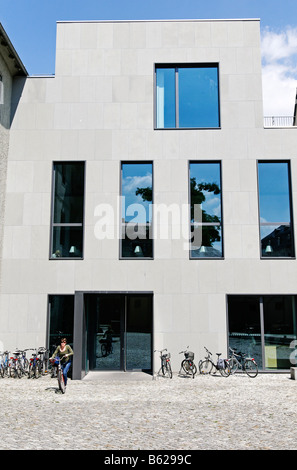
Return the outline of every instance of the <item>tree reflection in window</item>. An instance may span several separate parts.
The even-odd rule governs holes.
[[[266,161],[258,163],[258,177],[259,199],[260,222],[261,254],[262,257],[294,257],[294,242],[292,216],[291,187],[290,166],[289,162],[283,161]]]
[[[221,196],[221,170],[219,162],[192,162],[190,166],[191,229],[191,245],[190,254],[191,258],[219,258],[223,256],[222,233]]]
[[[127,163],[122,163],[121,190],[122,202],[122,228],[121,251],[121,258],[153,258],[152,223],[152,163],[148,162],[129,162]]]

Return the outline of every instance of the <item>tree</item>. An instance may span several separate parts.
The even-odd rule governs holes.
[[[205,200],[205,192],[213,193],[215,195],[219,195],[221,191],[219,187],[216,183],[208,183],[202,182],[197,184],[195,176],[190,179],[191,205],[191,222],[195,222],[194,217],[194,205],[201,205]],[[220,241],[220,234],[216,226],[212,225],[213,226],[203,226],[203,246],[212,246],[215,241]],[[202,222],[216,223],[220,224],[220,219],[218,216],[209,214],[202,208]]]
[[[137,188],[136,193],[136,195],[141,195],[143,200],[143,201],[152,202],[152,187],[147,187],[145,188]]]

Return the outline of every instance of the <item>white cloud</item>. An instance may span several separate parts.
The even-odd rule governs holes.
[[[151,173],[143,176],[128,176],[124,178],[122,183],[123,187],[123,194],[134,194],[138,187],[143,188],[148,187],[152,185],[152,177]]]
[[[265,116],[292,116],[294,111],[297,81],[297,28],[287,28],[287,31],[276,32],[266,29],[262,34],[261,42],[262,58],[263,103]]]

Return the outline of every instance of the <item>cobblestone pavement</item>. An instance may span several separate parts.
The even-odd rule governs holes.
[[[46,376],[36,379],[0,379],[1,413],[0,450],[55,450],[197,450],[213,449],[252,450],[279,449],[297,450],[295,431],[297,424],[296,402],[297,398],[297,381],[291,379],[289,374],[263,374],[254,379],[241,375],[224,378],[217,376],[197,376],[193,379],[174,376],[172,380],[160,378],[153,380],[149,375],[88,375],[83,381],[69,381],[65,395],[58,393],[56,380]]]

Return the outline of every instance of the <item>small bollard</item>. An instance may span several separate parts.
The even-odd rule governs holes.
[[[291,379],[296,380],[297,380],[297,367],[291,367],[290,370],[291,375]]]

